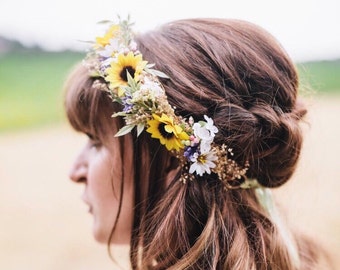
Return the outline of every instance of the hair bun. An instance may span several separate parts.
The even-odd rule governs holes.
[[[258,143],[253,151],[253,161],[254,165],[251,171],[261,184],[267,187],[277,187],[285,183],[291,176],[295,170],[300,153],[302,144],[302,132],[299,125],[299,121],[306,112],[306,110],[300,106],[295,108],[289,112],[282,112],[276,107],[272,107],[269,104],[265,105],[255,106],[249,110],[257,117],[258,121],[257,130]]]
[[[259,102],[248,109],[242,107],[234,104],[226,103],[219,104],[215,113],[214,121],[220,132],[215,139],[223,142],[234,149],[235,159],[243,163],[248,160],[250,164],[248,172],[248,176],[257,179],[263,186],[270,187],[276,187],[281,185],[287,181],[294,171],[299,157],[302,143],[302,133],[299,126],[299,121],[306,111],[300,102],[291,112],[284,112],[277,107],[272,106],[266,103]]]

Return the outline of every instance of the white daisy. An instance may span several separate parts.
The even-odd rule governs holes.
[[[133,40],[132,40],[129,45],[129,48],[130,50],[135,52],[136,50],[137,52],[137,43]]]
[[[210,168],[213,168],[217,165],[213,162],[217,160],[217,156],[215,156],[214,152],[209,152],[206,154],[202,154],[198,155],[196,152],[191,159],[194,163],[190,165],[189,173],[193,174],[192,173],[196,172],[196,174],[201,176],[205,173],[206,173],[210,174],[211,172]]]
[[[205,124],[203,127],[201,124],[202,123],[195,123],[192,128],[193,128],[194,133],[195,137],[196,137],[202,140],[209,141],[213,138],[211,135],[209,130],[205,128]]]
[[[111,64],[112,63],[113,63],[117,62],[117,58],[115,57],[110,57],[102,61],[102,68],[104,69],[108,68]]]
[[[200,148],[200,153],[202,154],[206,154],[210,152],[211,148],[211,146],[212,140],[201,140],[199,148]]]
[[[206,126],[205,124],[206,129],[208,129],[213,137],[216,135],[214,134],[218,132],[218,130],[216,126],[214,126],[213,120],[207,116],[205,114],[204,117],[206,121]]]
[[[143,84],[141,84],[140,89],[141,90],[148,90],[153,93],[155,97],[157,97],[164,94],[164,90],[161,87],[156,81],[149,78],[147,77],[149,76],[145,76],[143,79]]]
[[[105,58],[112,57],[115,52],[119,52],[121,48],[121,46],[118,41],[117,39],[111,39],[109,44],[105,46],[102,50],[98,51],[98,54],[103,57]]]
[[[217,134],[218,130],[216,126],[214,126],[213,121],[212,119],[205,115],[204,116],[204,117],[206,121],[201,121],[197,123],[196,123],[192,126],[194,133],[195,137],[199,138],[200,140],[205,141],[211,143],[213,140],[216,132]]]

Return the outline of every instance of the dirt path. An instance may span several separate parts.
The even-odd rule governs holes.
[[[74,133],[66,126],[52,127],[12,134],[0,134],[0,269],[13,270],[21,269],[34,270],[51,270],[70,269],[74,270],[115,269],[107,255],[105,246],[100,246],[91,239],[91,219],[86,212],[86,208],[80,200],[81,188],[69,181],[67,177],[68,168],[85,139]],[[340,127],[339,123],[340,107],[340,98],[325,98],[310,101],[309,127],[305,127],[306,131],[305,144],[299,168],[293,179],[285,186],[276,192],[285,209],[289,210],[288,218],[335,251],[340,251],[340,197],[338,193],[340,189],[340,163],[339,159],[340,147]],[[340,260],[335,256],[337,263],[340,269]]]

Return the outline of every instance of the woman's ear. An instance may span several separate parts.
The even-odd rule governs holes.
[[[181,168],[180,167],[179,161],[175,156],[174,158],[173,156],[169,158],[166,170],[166,173],[165,182],[167,188],[176,176]]]

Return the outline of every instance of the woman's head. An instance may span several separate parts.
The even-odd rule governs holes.
[[[241,165],[249,162],[248,177],[255,178],[264,187],[277,187],[286,182],[294,171],[300,152],[302,140],[298,122],[306,112],[297,100],[298,78],[294,65],[278,42],[264,30],[252,24],[239,20],[193,19],[169,23],[156,30],[136,37],[137,48],[149,63],[155,63],[155,67],[170,77],[161,79],[168,100],[177,115],[199,121],[206,115],[213,120],[218,132],[213,141],[219,145],[225,144],[232,148],[234,153],[233,159]],[[264,262],[269,264],[290,259],[286,249],[279,244],[274,226],[260,207],[252,190],[227,190],[215,174],[204,176],[184,184],[179,181],[182,172],[179,159],[144,131],[138,137],[135,130],[123,137],[112,137],[124,124],[120,117],[111,118],[111,113],[123,111],[121,105],[114,103],[103,89],[109,90],[104,79],[92,79],[83,67],[79,67],[67,85],[66,107],[69,120],[75,129],[99,138],[104,142],[115,140],[121,161],[118,166],[121,173],[119,201],[127,195],[131,201],[126,204],[134,203],[131,236],[131,253],[133,265],[150,265],[156,262],[159,267],[167,268],[177,263],[178,269],[192,265],[193,269],[228,268],[239,265],[242,270]],[[114,222],[120,214],[116,210]],[[129,192],[125,195],[126,181]],[[114,232],[119,226],[112,224]],[[131,151],[125,152],[129,145]],[[124,205],[119,210],[125,211]],[[244,258],[239,257],[243,251]]]
[[[265,31],[257,26],[246,22],[235,20],[198,19],[179,21],[167,24],[157,31],[151,32],[137,38],[138,47],[149,62],[156,63],[156,67],[171,77],[163,82],[170,104],[176,107],[176,113],[187,117],[192,116],[196,119],[201,119],[204,114],[212,118],[219,131],[215,138],[219,144],[225,143],[234,149],[237,160],[243,161],[248,160],[250,164],[248,175],[259,180],[262,185],[273,187],[281,185],[290,177],[295,167],[301,145],[301,135],[298,125],[298,120],[304,115],[305,111],[297,101],[298,79],[296,71],[290,59],[277,41]]]
[[[127,136],[123,138],[115,138],[114,135],[122,125],[121,121],[117,118],[111,119],[112,110],[117,110],[117,105],[113,104],[104,91],[98,89],[100,82],[89,77],[87,69],[80,64],[70,76],[66,84],[67,91],[65,101],[65,106],[68,119],[74,129],[88,135],[88,141],[75,160],[70,172],[70,178],[75,182],[84,184],[85,188],[82,197],[83,201],[88,205],[89,211],[93,216],[93,234],[97,241],[104,243],[111,241],[117,243],[128,243],[131,237],[133,198],[133,176],[132,157],[133,159],[131,136]],[[115,232],[111,231],[114,225]]]

